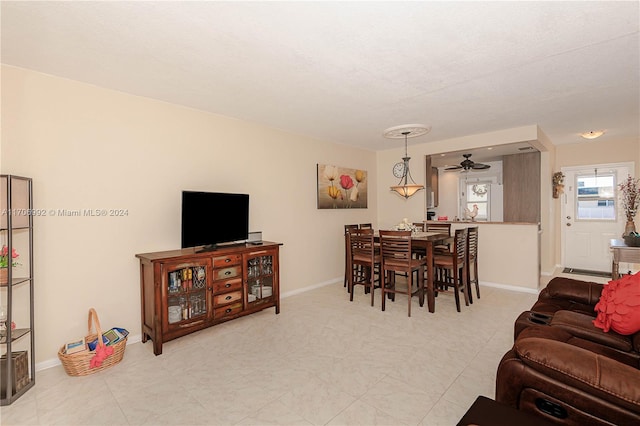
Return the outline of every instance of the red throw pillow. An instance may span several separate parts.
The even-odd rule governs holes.
[[[640,272],[633,275],[627,275],[615,281],[611,281],[604,286],[599,301],[593,309],[597,312],[597,316],[593,323],[596,327],[603,329],[606,333],[611,329],[620,334],[625,335],[629,335],[640,331]]]

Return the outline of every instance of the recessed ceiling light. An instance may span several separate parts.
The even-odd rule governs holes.
[[[598,130],[600,131],[593,131],[582,133],[581,136],[586,139],[593,140],[591,139],[595,139],[601,136],[606,132],[602,130]]]
[[[493,149],[493,147],[489,147],[486,149],[491,150]]]

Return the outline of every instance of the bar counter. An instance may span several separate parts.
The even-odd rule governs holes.
[[[478,254],[479,279],[481,285],[492,286],[533,293],[537,293],[540,281],[540,227],[538,223],[463,221],[441,221],[433,220],[426,223],[452,223],[452,232],[456,229],[473,226],[478,226],[479,231]]]

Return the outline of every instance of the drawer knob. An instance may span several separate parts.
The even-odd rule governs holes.
[[[225,300],[231,300],[232,298],[232,296],[228,295],[230,296],[226,296]]]
[[[231,308],[227,308],[225,311],[225,313],[229,313],[233,310]]]
[[[225,263],[228,263],[232,260],[228,258],[226,260],[225,258]]]
[[[233,272],[230,271],[227,271],[226,270],[225,275],[229,275]]]
[[[231,287],[231,283],[226,283],[225,286],[227,288]]]

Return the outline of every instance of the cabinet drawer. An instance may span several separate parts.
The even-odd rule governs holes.
[[[232,266],[225,268],[218,269],[214,269],[213,273],[214,275],[214,280],[222,280],[226,279],[240,276],[242,270],[241,265],[235,265],[237,266]]]
[[[237,304],[228,305],[223,307],[215,308],[214,311],[214,319],[218,319],[222,318],[226,316],[237,314],[242,312],[242,303],[235,303]]]
[[[233,265],[240,264],[242,260],[242,254],[230,254],[232,255],[218,256],[213,258],[213,268],[221,268]]]
[[[219,281],[214,283],[213,286],[214,295],[217,295],[223,292],[228,292],[242,289],[242,279],[239,277],[231,279]]]
[[[214,307],[227,304],[238,301],[242,299],[242,291],[234,291],[236,292],[231,292],[218,295],[214,295]]]

